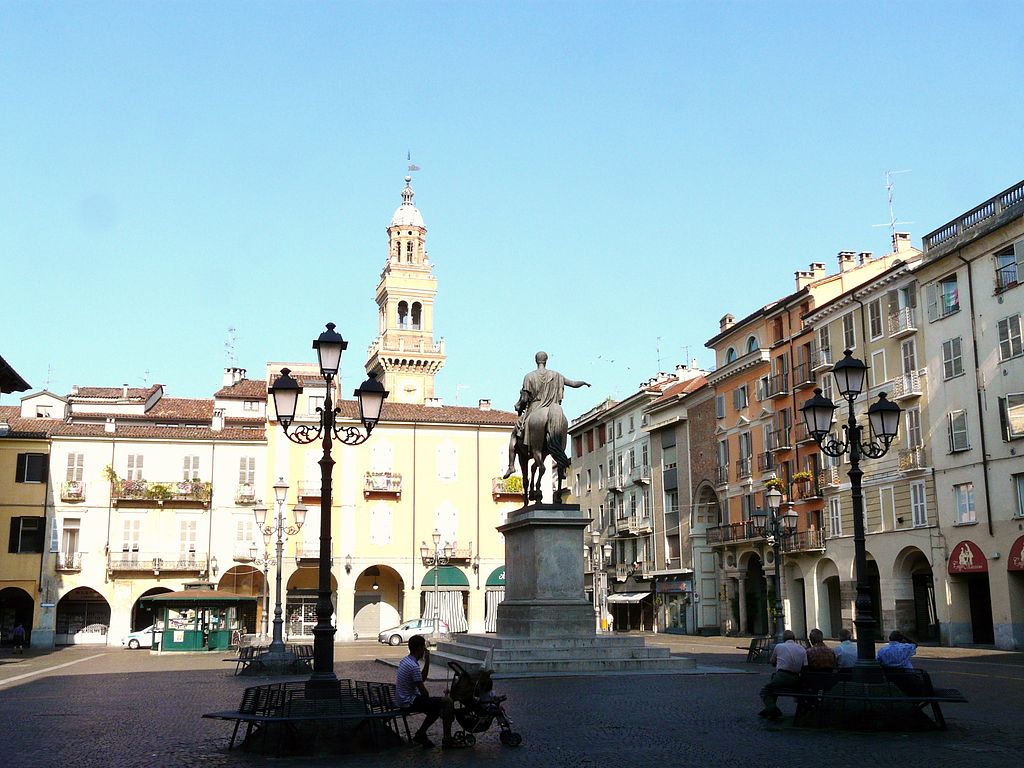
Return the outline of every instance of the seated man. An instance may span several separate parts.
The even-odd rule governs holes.
[[[807,654],[803,646],[796,642],[794,632],[786,629],[783,634],[783,643],[776,645],[772,652],[770,660],[775,669],[771,679],[761,692],[764,708],[759,712],[759,716],[774,720],[780,719],[783,715],[776,703],[777,699],[776,692],[798,686],[800,671],[807,665]]]
[[[852,640],[852,635],[849,629],[843,627],[839,632],[839,637],[840,643],[834,649],[838,667],[843,668],[851,668],[855,666],[857,661],[857,646]]]
[[[912,642],[900,632],[895,630],[889,634],[889,643],[878,649],[876,657],[879,664],[886,669],[913,669],[910,658],[916,654],[917,644]]]
[[[451,731],[454,718],[454,706],[451,698],[430,696],[424,682],[429,675],[430,657],[425,638],[421,635],[414,635],[408,642],[409,654],[401,660],[397,671],[396,688],[396,704],[405,711],[423,713],[425,717],[422,724],[413,737],[413,741],[426,748],[435,746],[427,735],[427,730],[440,717],[442,721],[443,731],[442,745],[447,748],[459,746],[452,738]],[[421,658],[425,662],[421,671],[419,664]]]
[[[815,628],[811,630],[808,637],[812,646],[806,651],[807,663],[808,669],[822,669],[829,670],[834,669],[837,665],[837,660],[836,653],[830,648],[824,644],[824,636],[820,629]]]

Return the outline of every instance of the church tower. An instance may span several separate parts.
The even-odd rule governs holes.
[[[365,366],[367,373],[374,373],[390,393],[389,400],[393,402],[422,404],[435,396],[435,377],[445,363],[444,340],[435,343],[433,337],[434,303],[436,292],[436,281],[425,249],[426,231],[422,216],[413,203],[414,193],[410,185],[411,177],[406,175],[401,204],[397,209],[387,230],[389,245],[388,258],[376,291],[376,299],[379,309],[379,336],[370,346]]]

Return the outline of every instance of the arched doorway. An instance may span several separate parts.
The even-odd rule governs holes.
[[[745,594],[741,598],[745,600],[746,610],[746,624],[742,629],[744,633],[754,635],[769,635],[769,625],[767,608],[769,599],[769,591],[762,562],[760,556],[756,553],[750,555],[746,563]],[[774,605],[774,591],[771,592],[771,598]]]
[[[87,587],[79,587],[70,591],[59,600],[56,607],[55,645],[100,644],[106,644],[111,614],[109,603],[97,591]]]
[[[919,641],[938,640],[938,623],[936,610],[932,569],[924,553],[916,547],[907,547],[896,557],[893,567],[893,590],[895,601],[895,628]]]
[[[817,565],[818,601],[817,620],[818,626],[826,637],[836,638],[843,625],[840,578],[837,566],[833,560],[825,558],[821,560]]]
[[[263,572],[251,565],[238,565],[229,569],[223,574],[218,582],[218,590],[244,596],[257,597],[256,602],[240,604],[238,622],[243,629],[244,633],[251,634],[259,633],[270,634],[269,624],[273,615],[273,607],[268,583]]]
[[[392,627],[402,623],[401,607],[404,600],[404,582],[400,575],[391,567],[379,564],[368,567],[356,578],[354,586],[353,619],[353,629],[357,638],[375,639],[381,630]]]
[[[313,629],[317,624],[316,606],[319,568],[315,565],[311,567],[298,567],[288,579],[284,604],[285,629],[290,639],[313,638]],[[336,627],[337,595],[337,581],[332,573],[330,582],[332,609],[331,624]]]
[[[154,622],[154,613],[153,606],[147,603],[141,602],[144,598],[171,592],[171,589],[160,587],[155,587],[144,592],[134,604],[131,611],[130,627],[132,632],[138,631],[151,626]]]
[[[952,643],[994,644],[994,627],[990,589],[988,561],[980,547],[971,541],[965,540],[953,547],[948,560],[947,569],[950,579],[951,602],[954,607],[952,621],[958,632],[950,637]],[[969,621],[969,638],[964,631],[964,618]]]
[[[871,596],[872,614],[875,621],[875,641],[882,640],[887,634],[883,620],[879,567],[875,561],[868,552],[866,562],[866,576]]]
[[[5,644],[9,644],[10,633],[20,623],[26,632],[26,643],[29,644],[34,615],[34,602],[32,596],[23,589],[15,587],[8,587],[0,590],[0,639]]]

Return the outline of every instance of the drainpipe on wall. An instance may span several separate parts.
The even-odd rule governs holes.
[[[968,292],[970,307],[972,338],[972,346],[976,369],[976,387],[978,410],[978,418],[982,456],[983,478],[988,534],[993,537],[993,524],[991,502],[989,487],[989,460],[986,443],[986,436],[983,415],[983,394],[982,375],[978,353],[977,326],[973,292],[973,279],[971,269],[971,263],[961,255],[961,249],[958,248],[956,254],[958,259],[964,263],[967,269],[968,285]]]

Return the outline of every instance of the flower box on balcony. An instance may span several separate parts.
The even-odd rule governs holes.
[[[85,500],[85,483],[82,481],[66,481],[61,488],[61,500],[65,502],[76,502]]]

